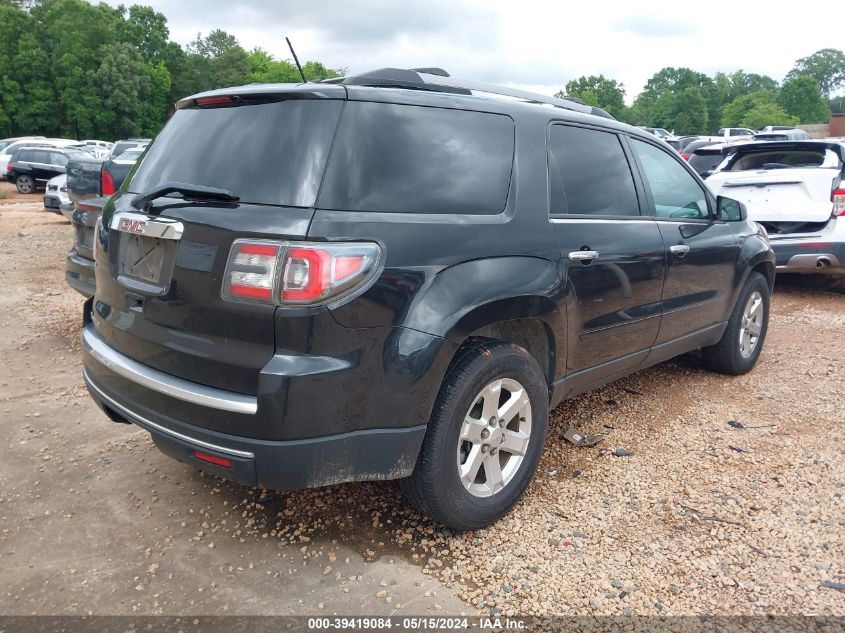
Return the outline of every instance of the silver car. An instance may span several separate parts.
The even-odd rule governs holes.
[[[845,142],[832,140],[755,142],[726,147],[723,151],[726,157],[706,182],[715,195],[724,195],[745,203],[749,218],[766,227],[775,255],[778,272],[811,273],[845,273]]]
[[[43,199],[45,209],[57,213],[61,213],[66,219],[70,220],[73,212],[73,206],[69,198],[67,188],[67,174],[61,174],[49,180],[46,185],[44,198]]]

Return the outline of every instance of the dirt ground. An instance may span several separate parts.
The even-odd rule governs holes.
[[[72,241],[70,224],[43,210],[37,196],[20,197],[6,184],[0,185],[0,430],[7,441],[0,464],[0,614],[454,614],[481,611],[506,614],[816,614],[845,616],[845,458],[845,363],[840,342],[845,325],[845,295],[823,280],[800,277],[777,282],[769,337],[757,370],[733,379],[702,371],[694,354],[679,358],[563,404],[555,410],[538,477],[513,513],[493,527],[470,534],[452,534],[407,509],[393,483],[353,484],[292,493],[252,490],[208,476],[159,454],[143,430],[109,422],[90,400],[82,383],[78,348],[82,299],[64,283],[64,257]],[[595,448],[573,448],[560,437],[570,423],[588,432],[607,431],[609,437]]]

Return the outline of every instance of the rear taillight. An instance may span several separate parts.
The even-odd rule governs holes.
[[[13,164],[12,163],[8,163],[6,169],[7,172],[12,172],[14,168]]]
[[[114,194],[116,190],[115,183],[112,175],[105,168],[101,172],[101,194],[104,196],[110,196]]]
[[[368,242],[354,243],[311,243],[240,239],[234,242],[229,253],[222,292],[224,298],[280,305],[315,305],[337,300],[364,286],[374,275],[378,266],[381,250],[377,244]]]
[[[680,154],[683,159],[688,161],[690,157],[691,156],[687,153],[685,152],[680,152]]]
[[[832,191],[831,198],[833,205],[832,216],[845,216],[845,188],[839,188]]]

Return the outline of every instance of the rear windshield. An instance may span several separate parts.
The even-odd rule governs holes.
[[[430,213],[435,214],[496,214],[504,210],[509,190],[514,149],[514,123],[508,116],[479,112],[381,103],[349,102],[344,113],[319,201],[320,208],[356,211]]]
[[[833,150],[821,148],[817,150],[804,149],[763,151],[738,154],[729,162],[724,171],[738,171],[787,168],[823,168],[842,169],[842,163],[838,155]]]
[[[714,153],[708,152],[700,154],[696,153],[690,155],[689,162],[690,166],[700,175],[706,172],[714,169],[722,162],[723,158],[722,154],[720,152]]]
[[[232,191],[243,202],[261,204],[308,207],[313,206],[343,101],[333,100],[304,100],[299,99],[228,107],[179,109],[152,144],[128,186],[129,191],[137,193],[148,192],[160,184],[173,181],[226,189]]]

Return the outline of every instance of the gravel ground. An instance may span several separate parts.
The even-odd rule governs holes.
[[[748,376],[730,378],[702,372],[695,354],[679,358],[563,404],[553,412],[550,435],[536,481],[511,515],[485,531],[454,535],[407,509],[392,483],[354,484],[290,493],[251,490],[207,476],[159,454],[144,431],[111,423],[90,403],[80,379],[78,357],[79,297],[64,286],[63,264],[71,233],[67,223],[2,189],[9,196],[0,202],[0,269],[5,283],[0,302],[0,346],[4,359],[0,376],[0,427],[10,441],[0,464],[0,546],[5,564],[0,570],[0,613],[393,613],[492,613],[523,615],[845,614],[845,528],[844,394],[841,334],[845,325],[845,297],[827,282],[799,278],[778,281],[768,339],[759,366]],[[568,425],[609,435],[594,448],[574,448],[561,438]]]

